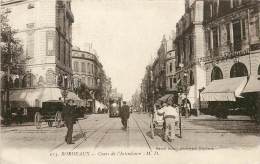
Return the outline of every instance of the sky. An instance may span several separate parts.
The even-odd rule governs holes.
[[[113,88],[117,88],[118,92],[122,93],[125,100],[130,100],[135,91],[140,89],[140,85],[145,73],[145,67],[152,62],[155,57],[163,36],[165,34],[167,39],[175,30],[176,24],[184,13],[184,0],[72,0],[72,13],[73,11],[75,21],[73,25],[72,38],[73,36],[73,45],[78,47],[82,50],[88,50],[86,45],[92,43],[92,47],[96,50],[98,56],[103,66],[107,76],[111,77]]]

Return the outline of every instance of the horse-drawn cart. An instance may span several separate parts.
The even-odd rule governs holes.
[[[37,129],[40,129],[41,127],[42,122],[47,122],[48,126],[51,127],[53,126],[53,122],[57,128],[60,128],[62,124],[62,110],[64,106],[64,104],[62,101],[54,100],[50,100],[52,101],[47,101],[42,103],[42,107],[39,111],[35,113],[34,120],[35,125]]]

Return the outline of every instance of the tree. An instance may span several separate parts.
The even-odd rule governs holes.
[[[1,13],[0,17],[1,25],[1,70],[5,72],[7,72],[9,65],[10,70],[10,74],[20,74],[24,73],[25,66],[25,60],[23,56],[23,47],[20,40],[15,37],[16,32],[18,31],[14,29],[9,25],[8,14],[9,10],[2,10]]]
[[[85,83],[81,83],[79,87],[78,89],[77,87],[77,91],[79,98],[80,98],[84,100],[85,99],[91,98],[91,95],[89,94],[89,90],[86,84]]]

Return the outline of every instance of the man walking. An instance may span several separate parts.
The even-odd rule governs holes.
[[[72,109],[73,107],[72,100],[68,100],[65,105],[63,109],[63,116],[65,123],[65,124],[67,128],[67,133],[65,137],[65,140],[67,144],[73,144],[72,141],[73,125],[74,124],[73,109]]]
[[[175,131],[174,133],[175,127],[175,121],[178,119],[177,106],[173,107],[169,105],[172,104],[169,102],[167,103],[163,103],[163,107],[156,112],[159,114],[164,116],[165,126],[165,130],[164,139],[162,140],[167,141],[169,139],[170,142],[175,139]]]
[[[130,110],[128,105],[126,105],[126,101],[123,101],[123,105],[120,110],[120,115],[121,121],[123,125],[123,129],[126,130],[127,128],[127,122],[130,116]]]

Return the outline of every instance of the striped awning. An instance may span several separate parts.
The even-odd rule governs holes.
[[[243,91],[243,93],[258,92],[260,92],[260,75],[257,76],[257,75],[253,76],[250,76],[248,82]]]
[[[54,88],[45,88],[27,89],[11,90],[10,93],[10,99],[9,97],[12,106],[15,107],[17,106],[22,107],[41,107],[41,103],[46,101],[55,100],[60,100],[58,99],[62,98],[62,90],[58,88],[52,87]],[[69,91],[66,99],[71,99],[77,101],[81,101],[77,104],[81,104],[83,100],[82,100],[74,93]]]
[[[247,82],[247,77],[235,77],[237,78],[232,78],[217,80],[212,81],[205,89],[201,94],[201,101],[236,101],[236,97],[241,97],[240,95],[244,88]]]

